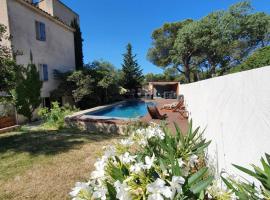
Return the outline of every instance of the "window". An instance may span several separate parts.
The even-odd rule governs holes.
[[[40,64],[39,66],[39,70],[40,80],[43,81],[48,81],[48,68],[47,64]]]
[[[42,41],[46,41],[46,37],[45,24],[41,22],[37,21],[35,22],[36,30],[36,39]]]

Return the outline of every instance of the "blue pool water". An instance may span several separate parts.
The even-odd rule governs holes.
[[[152,102],[136,101],[131,101],[129,102],[124,102],[126,103],[116,105],[112,107],[107,108],[103,110],[92,112],[91,112],[86,115],[103,116],[107,117],[126,118],[136,118],[141,117],[147,114],[147,105],[154,105],[156,104]]]

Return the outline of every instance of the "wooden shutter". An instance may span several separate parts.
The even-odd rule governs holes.
[[[48,81],[48,68],[47,64],[43,64],[43,81]]]

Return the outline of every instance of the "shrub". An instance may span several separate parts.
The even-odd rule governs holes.
[[[167,199],[208,199],[207,189],[211,184],[214,178],[210,173],[206,165],[205,150],[210,143],[202,138],[202,133],[199,133],[199,127],[194,132],[192,129],[192,123],[190,123],[187,134],[183,134],[176,124],[176,135],[172,135],[166,127],[161,127],[153,123],[149,127],[138,129],[127,138],[122,140],[114,146],[106,147],[103,156],[96,161],[95,165],[95,169],[91,174],[90,180],[86,183],[77,182],[70,195],[75,199],[85,200],[96,199],[121,199],[119,200],[140,199],[158,200]]]
[[[265,153],[266,159],[262,158],[261,159],[261,163],[263,167],[264,168],[261,168],[255,165],[252,165],[253,169],[253,171],[243,167],[236,165],[233,166],[235,167],[241,171],[252,177],[259,183],[259,187],[257,186],[253,183],[246,181],[248,180],[242,181],[243,180],[237,181],[230,177],[224,178],[226,177],[222,177],[222,179],[229,189],[231,189],[234,194],[238,199],[242,200],[246,199],[250,199],[254,200],[261,199],[269,200],[270,198],[270,155],[266,154]]]
[[[55,129],[63,128],[65,124],[65,122],[64,120],[65,116],[69,115],[76,111],[77,111],[77,109],[68,105],[66,105],[62,107],[60,107],[58,102],[54,102],[52,103],[52,107],[50,110],[47,108],[43,108],[39,109],[38,114],[44,121],[44,122],[43,126],[47,128],[57,128]]]

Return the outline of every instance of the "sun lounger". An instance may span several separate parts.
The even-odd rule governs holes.
[[[163,120],[167,118],[167,115],[166,114],[162,115],[160,113],[156,106],[147,106],[147,109],[149,113],[153,120],[154,119],[158,119]]]

